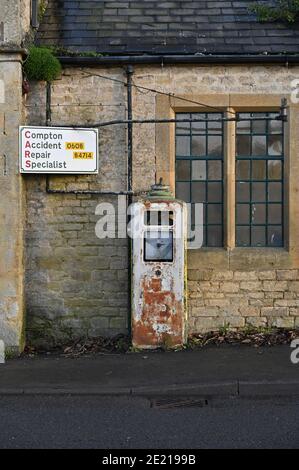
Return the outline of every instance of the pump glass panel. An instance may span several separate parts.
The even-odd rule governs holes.
[[[172,262],[173,260],[173,232],[171,231],[152,230],[145,232],[144,238],[144,261],[153,262],[151,261]]]

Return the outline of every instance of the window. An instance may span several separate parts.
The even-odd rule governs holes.
[[[193,230],[195,225],[194,210],[194,203],[204,203],[204,247],[222,247],[224,239],[224,210],[230,211],[234,202],[235,219],[231,222],[233,226],[228,228],[229,246],[246,247],[283,247],[284,243],[283,235],[284,231],[283,221],[284,215],[284,139],[283,122],[277,119],[279,112],[242,112],[237,114],[239,120],[229,122],[230,136],[235,128],[236,138],[236,154],[232,155],[228,148],[225,153],[223,113],[177,113],[177,119],[202,120],[198,122],[176,122],[176,197],[191,204],[191,224]],[[228,154],[229,168],[236,165],[235,180],[228,174],[226,179],[228,186],[226,190],[228,195],[236,194],[232,198],[228,196],[228,207],[224,207],[224,154]],[[235,230],[235,244],[232,238]]]
[[[257,119],[238,122],[236,130],[236,246],[275,247],[283,246],[283,131],[282,122],[274,119],[278,114],[270,113],[240,113],[238,117],[245,119],[249,117]],[[273,120],[266,120],[265,117],[273,117]]]
[[[176,128],[176,197],[192,204],[191,215],[191,223],[193,229],[195,220],[194,213],[194,203],[203,203],[204,207],[204,246],[215,247],[219,247],[223,246],[223,153],[223,114],[219,113],[177,113],[177,119],[203,119],[199,122],[187,122],[177,123]]]

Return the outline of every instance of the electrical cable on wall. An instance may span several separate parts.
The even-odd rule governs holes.
[[[195,104],[203,107],[215,110],[219,112],[223,112],[222,109],[214,106],[208,105],[204,103],[179,96],[174,93],[162,92],[164,91],[154,89],[140,85],[136,85],[133,81],[131,86],[137,89],[143,90],[157,94],[163,95],[168,97],[177,99],[191,104]],[[83,73],[90,77],[97,77],[119,83],[127,87],[127,83],[122,80],[94,73],[86,72],[82,70],[82,74]],[[235,116],[236,114],[235,112],[227,110],[226,112],[231,114]]]
[[[84,125],[80,125],[80,127],[102,127],[119,124],[143,124],[189,122],[224,122],[244,120],[239,118],[237,113],[226,108],[225,113],[234,116],[230,118],[223,117],[211,119],[202,118],[200,119],[195,118],[185,119],[150,119],[118,120],[114,120],[105,122],[89,124],[89,126]],[[212,109],[222,114],[224,112],[223,109],[200,102],[179,96],[174,93],[169,93],[139,85],[137,85],[132,81],[130,86],[135,88],[138,90],[143,90],[154,93],[181,100],[190,104],[195,104],[202,107]],[[125,81],[115,78],[109,77],[99,74],[82,71],[87,77],[97,77],[121,84],[127,88],[127,84]],[[79,104],[51,104],[51,107],[74,106],[98,106],[102,103],[97,104],[93,103],[89,104]],[[283,98],[281,108],[281,112],[277,119],[285,120],[286,101]],[[267,120],[267,118],[250,117],[248,116],[246,120]],[[78,124],[69,124],[70,127],[78,127]],[[123,106],[120,102],[119,106]]]

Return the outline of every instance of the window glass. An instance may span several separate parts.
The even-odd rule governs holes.
[[[238,113],[239,120],[236,127],[236,246],[258,246],[279,247],[283,246],[283,167],[284,163],[283,148],[284,139],[282,122],[277,119],[278,113]]]
[[[178,120],[191,117],[194,121],[190,123],[176,123],[176,197],[177,197],[187,202],[204,204],[204,246],[217,247],[223,246],[223,156],[224,152],[223,147],[223,113],[195,113],[189,114],[183,113],[179,113],[175,116]],[[191,221],[194,225],[194,204],[191,213]]]

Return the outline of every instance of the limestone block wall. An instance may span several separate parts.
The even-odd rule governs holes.
[[[27,330],[31,339],[42,343],[45,337],[49,340],[63,340],[82,335],[97,336],[101,334],[108,335],[125,332],[127,327],[128,280],[127,239],[108,239],[102,240],[96,237],[95,230],[96,222],[100,218],[94,214],[98,203],[107,201],[107,198],[85,195],[51,195],[46,193],[45,181],[38,182],[31,177],[26,182],[31,194],[27,209],[26,252],[26,292]],[[109,201],[116,204],[116,198]]]
[[[99,140],[100,162],[99,176],[50,176],[48,183],[50,188],[66,191],[70,194],[47,194],[45,176],[24,176],[27,198],[26,255],[26,304],[28,329],[39,334],[42,329],[50,334],[64,336],[71,330],[78,334],[87,331],[91,334],[126,332],[128,313],[127,240],[97,240],[94,231],[96,222],[95,207],[104,197],[89,195],[76,195],[72,191],[93,189],[109,191],[126,190],[126,126],[102,127]],[[298,306],[299,232],[298,215],[299,190],[296,173],[299,168],[298,141],[295,133],[299,119],[298,105],[291,105],[290,113],[288,152],[286,158],[286,247],[282,249],[242,249],[234,247],[233,238],[227,240],[224,249],[206,249],[189,252],[188,266],[189,290],[188,311],[190,332],[205,331],[229,324],[234,329],[250,323],[257,326],[274,325],[290,327],[298,324]],[[267,108],[273,97],[277,106],[282,96],[290,96],[293,80],[299,77],[299,67],[263,66],[136,66],[133,77],[134,84],[156,89],[199,101],[224,106],[250,102],[254,111],[258,105]],[[121,83],[106,80],[100,76],[126,80],[123,68],[67,68],[52,86],[52,125],[88,124],[126,118],[126,89]],[[133,183],[135,191],[146,191],[162,174],[165,182],[174,183],[174,143],[173,124],[135,124],[133,154],[134,154]],[[133,114],[135,118],[173,117],[176,110],[200,110],[198,106],[170,98],[136,87],[133,92]],[[27,106],[27,123],[45,125],[45,83],[32,84]],[[114,201],[112,196],[103,199]]]
[[[24,224],[24,204],[23,181],[19,174],[18,153],[18,136],[19,126],[24,123],[24,113],[22,93],[22,62],[23,58],[20,51],[25,37],[30,28],[31,0],[0,0],[0,190],[1,194],[0,203],[0,339],[4,341],[6,348],[21,350],[24,344],[24,269],[23,258],[24,242],[23,238]]]
[[[110,202],[115,209],[116,218],[125,217],[125,198],[123,197],[118,211],[118,197],[92,194],[76,194],[75,191],[126,191],[126,128],[107,128],[99,131],[100,160],[100,175],[64,176],[48,176],[49,190],[64,191],[65,194],[47,194],[45,176],[24,176],[27,192],[26,263],[26,294],[27,330],[30,338],[36,341],[51,340],[64,340],[74,336],[86,335],[95,336],[102,334],[111,335],[127,331],[128,305],[128,242],[127,238],[113,239],[99,239],[95,234],[96,223],[100,218],[96,213],[96,207],[101,203]],[[95,78],[76,70],[66,70],[61,78],[52,85],[52,123],[60,126],[92,124],[101,120],[125,119],[125,90],[117,84],[105,81],[95,82]],[[26,107],[28,117],[27,122],[33,125],[45,125],[46,88],[44,83],[32,83]],[[123,70],[113,70],[113,76],[124,78]]]
[[[240,271],[228,271],[214,272],[210,270],[202,270],[189,270],[189,332],[209,331],[223,327],[238,328],[247,326],[260,327],[274,327],[290,328],[299,327],[299,277],[298,270]]]
[[[23,240],[24,218],[23,213],[24,207],[23,182],[18,170],[18,126],[23,122],[22,103],[22,93],[21,89],[22,77],[21,56],[17,54],[9,54],[1,53],[0,58],[0,182],[0,191],[1,195],[0,202],[0,339],[4,340],[6,347],[18,347],[23,345],[23,316],[24,312],[23,293],[23,278],[24,274],[23,263]]]
[[[31,0],[0,0],[0,46],[20,47],[23,40],[30,28],[31,8]]]

